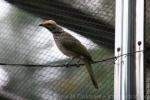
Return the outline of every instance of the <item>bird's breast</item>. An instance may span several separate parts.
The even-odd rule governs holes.
[[[79,55],[73,52],[68,50],[62,45],[61,40],[62,42],[61,38],[55,36],[54,39],[57,46],[60,51],[65,55],[69,57],[78,57]]]

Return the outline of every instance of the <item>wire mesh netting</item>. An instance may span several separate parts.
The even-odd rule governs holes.
[[[150,60],[149,56],[150,52],[149,54],[150,48],[150,36],[149,32],[150,26],[150,6],[149,8],[150,4],[150,0],[146,0],[145,3],[145,7],[146,5],[145,10],[145,60],[144,58],[145,62],[145,85],[144,83],[145,87],[145,99],[148,100],[150,99],[150,75],[149,72],[150,74],[150,69],[149,64],[150,66],[149,61]]]
[[[20,100],[76,100],[95,100],[99,99],[108,100],[113,100],[114,66],[114,59],[109,60],[95,63],[92,64],[93,68],[98,84],[100,88],[98,90],[94,88],[91,81],[86,69],[84,66],[77,67],[73,66],[64,67],[63,65],[70,60],[70,59],[61,53],[58,49],[54,41],[52,34],[47,30],[37,25],[43,22],[43,18],[46,19],[51,19],[55,20],[62,26],[64,30],[68,32],[79,40],[86,46],[92,57],[94,61],[101,61],[101,60],[113,57],[114,35],[114,14],[115,2],[112,0],[58,0],[24,0],[26,1],[18,0],[0,0],[0,28],[1,26],[0,35],[0,64],[1,62],[0,71],[0,94],[1,98],[14,98]],[[71,63],[72,64],[76,64],[76,60]]]

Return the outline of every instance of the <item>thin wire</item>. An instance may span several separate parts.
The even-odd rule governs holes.
[[[33,64],[29,65],[31,64],[12,64],[4,63],[0,63],[0,65],[5,65],[16,66],[14,67],[20,66],[33,67],[78,67],[84,65],[83,63],[75,64],[66,64],[54,65],[50,65],[46,64],[48,65]],[[139,50],[141,51],[137,51],[128,53],[113,57],[105,59],[92,62],[91,64],[99,63],[108,61],[113,60],[115,60],[116,61],[119,57],[132,55],[136,53],[143,52],[143,50]]]

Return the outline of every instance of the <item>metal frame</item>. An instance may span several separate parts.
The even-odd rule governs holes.
[[[121,46],[122,48],[122,39],[123,27],[122,22],[123,24],[122,20],[123,22],[123,1],[121,0],[116,0],[116,18],[115,16],[116,20],[115,18],[116,21],[115,26],[116,24],[115,29],[115,56],[120,56],[122,53]],[[122,76],[121,72],[122,74],[122,67],[121,67],[122,65],[121,60],[122,62],[122,57],[119,57],[115,62],[114,77],[115,77],[114,80],[114,100],[121,100],[121,96],[122,92],[121,94],[122,91],[121,86],[122,82],[121,80]]]
[[[115,65],[115,71],[114,93],[114,100],[129,100],[131,99],[144,100],[144,75],[143,56],[143,52],[137,52],[135,56],[133,55],[123,55],[129,53],[138,51],[143,50],[143,46],[144,28],[144,0],[116,0],[116,14],[115,41],[115,56],[121,56],[116,60]],[[136,17],[135,15],[136,13]],[[136,24],[135,22],[136,20]],[[135,44],[135,48],[134,46]]]
[[[136,51],[141,51],[143,52],[136,53],[136,94],[137,100],[144,100],[144,66],[143,62],[144,56],[143,58],[144,44],[144,0],[136,0]]]

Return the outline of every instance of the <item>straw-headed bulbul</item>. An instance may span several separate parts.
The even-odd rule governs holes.
[[[92,69],[91,64],[93,61],[91,56],[84,45],[81,44],[81,42],[67,32],[63,30],[63,28],[56,23],[56,22],[52,20],[49,20],[45,21],[38,26],[42,26],[48,29],[53,35],[55,42],[57,46],[63,54],[71,58],[75,58],[79,59],[83,61],[86,67],[94,86],[98,89],[98,85],[96,80],[95,77],[94,73]]]

